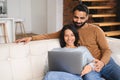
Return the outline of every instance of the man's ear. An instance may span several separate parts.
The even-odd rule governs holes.
[[[88,14],[86,17],[86,20],[88,20],[89,16]]]

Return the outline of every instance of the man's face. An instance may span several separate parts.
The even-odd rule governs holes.
[[[86,23],[88,19],[88,14],[87,16],[86,12],[76,10],[73,15],[73,23],[75,24],[76,28],[80,28],[81,27]]]

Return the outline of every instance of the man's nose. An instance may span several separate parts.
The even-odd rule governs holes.
[[[80,23],[81,23],[81,19],[77,19],[77,22]]]

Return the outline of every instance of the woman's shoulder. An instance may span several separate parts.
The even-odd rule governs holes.
[[[55,48],[51,50],[54,51],[64,51],[67,52],[65,51],[69,52],[67,51],[71,52],[75,52],[75,51],[79,52],[83,52],[87,50],[89,50],[84,46],[78,46],[80,47],[72,48],[65,48],[67,47],[61,48]]]
[[[88,49],[84,46],[79,46],[78,49]]]
[[[52,51],[59,51],[63,50],[63,48],[53,48]]]
[[[84,46],[79,46],[77,49],[82,52],[85,52],[89,50]]]
[[[68,48],[65,47],[61,48],[53,48],[52,51],[71,51],[75,48],[71,49],[73,48]]]

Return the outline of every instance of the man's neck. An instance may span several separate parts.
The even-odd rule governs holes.
[[[84,25],[76,29],[81,29],[87,27],[88,23],[85,23]]]
[[[88,27],[88,23],[86,23],[80,28],[83,28]]]

